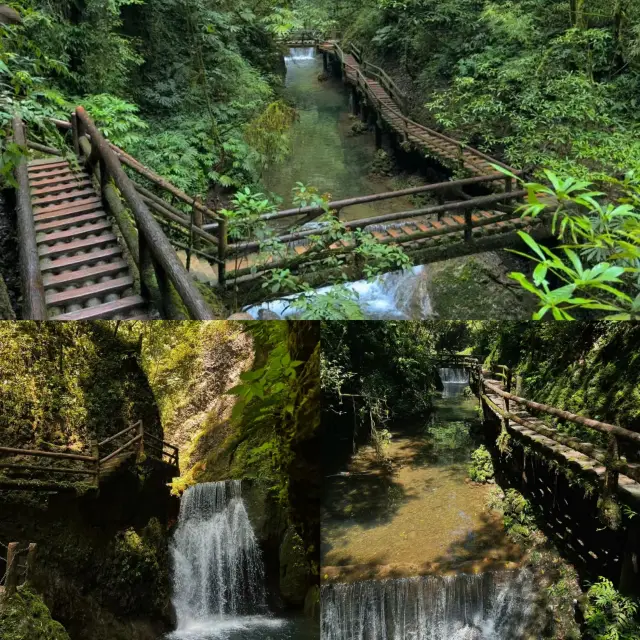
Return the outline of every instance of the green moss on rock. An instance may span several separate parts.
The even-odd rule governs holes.
[[[23,587],[13,596],[0,604],[0,639],[5,640],[70,640],[66,631],[60,623],[53,620],[49,610],[38,594],[27,587]]]
[[[289,604],[295,606],[302,606],[311,580],[311,570],[307,561],[303,542],[293,526],[290,526],[285,535],[280,548],[280,589],[283,599]]]

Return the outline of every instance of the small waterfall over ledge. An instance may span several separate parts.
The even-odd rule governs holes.
[[[512,640],[523,637],[533,609],[534,596],[532,574],[525,570],[515,572],[489,572],[476,575],[434,576],[326,585],[322,592],[322,640]]]
[[[292,47],[289,51],[289,55],[285,57],[285,63],[293,61],[310,60],[314,60],[316,55],[316,51],[314,47]]]
[[[469,384],[469,376],[468,371],[463,368],[455,368],[445,367],[439,369],[439,373],[443,386],[442,398],[452,398],[461,394],[464,387]]]
[[[171,548],[173,564],[173,601],[178,621],[177,630],[169,637],[193,640],[223,639],[241,637],[268,637],[261,635],[233,635],[255,628],[279,628],[285,621],[268,617],[264,579],[264,569],[259,548],[242,499],[241,482],[237,481],[202,483],[189,488],[182,497],[178,524]]]

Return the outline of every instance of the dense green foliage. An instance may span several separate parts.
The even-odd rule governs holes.
[[[206,196],[211,183],[223,186],[256,181],[264,164],[275,160],[283,151],[282,137],[290,120],[273,119],[275,92],[281,83],[279,49],[273,35],[278,32],[273,21],[274,2],[253,0],[211,3],[206,0],[164,0],[152,3],[135,0],[88,0],[81,9],[71,0],[53,3],[42,0],[22,0],[12,3],[24,19],[21,25],[0,25],[0,127],[5,130],[15,108],[30,123],[34,137],[55,140],[55,131],[42,120],[44,116],[67,116],[74,104],[83,104],[113,141],[190,193]]]
[[[138,362],[137,341],[123,340],[121,335],[114,335],[115,323],[68,323],[0,322],[0,430],[4,445],[43,448],[48,446],[69,448],[79,451],[90,451],[90,438],[104,439],[140,419],[144,420],[146,430],[158,434],[160,426],[153,396]]]
[[[25,587],[0,607],[0,636],[5,640],[69,640],[69,636],[62,625],[52,619],[48,609],[40,597],[30,587]]]
[[[635,599],[623,596],[608,579],[601,577],[598,582],[594,583],[587,592],[588,600],[585,612],[585,618],[587,637],[596,640],[638,640],[640,636],[640,625],[637,620],[638,603]]]
[[[414,112],[487,149],[502,153],[515,166],[545,167],[578,176],[624,171],[636,168],[640,159],[636,97],[640,75],[640,8],[631,0],[512,0],[503,3],[490,0],[363,0],[353,2],[324,0],[325,16],[349,38],[365,46],[366,56],[377,56],[403,74],[413,96]]]
[[[484,445],[482,445],[474,451],[471,456],[471,462],[469,466],[469,478],[475,482],[486,483],[494,479],[494,472],[491,454]]]

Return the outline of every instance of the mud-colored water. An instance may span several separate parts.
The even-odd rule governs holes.
[[[345,471],[326,479],[326,500],[323,513],[322,565],[329,567],[349,566],[354,568],[337,572],[343,577],[360,578],[383,577],[452,571],[460,569],[475,571],[493,568],[515,567],[522,556],[521,550],[509,541],[504,532],[500,519],[489,511],[486,505],[490,487],[470,483],[467,471],[470,454],[480,444],[473,427],[477,414],[477,400],[452,394],[436,401],[436,412],[431,421],[412,425],[395,425],[391,444],[386,451],[388,462],[382,465],[372,447],[364,447],[358,451]],[[374,572],[363,569],[363,565],[376,568]]]

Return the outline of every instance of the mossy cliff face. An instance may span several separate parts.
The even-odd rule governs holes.
[[[39,323],[38,322],[0,323],[0,382],[2,389],[0,400],[0,429],[2,443],[7,446],[64,449],[89,453],[92,437],[101,440],[142,418],[148,432],[160,436],[160,422],[153,395],[139,363],[139,342],[133,337],[126,338],[122,332],[116,333],[117,325],[111,322],[81,323]]]
[[[60,623],[53,620],[49,610],[39,595],[30,588],[22,587],[15,595],[0,602],[0,639],[5,640],[70,640],[69,636],[64,628]]]
[[[171,628],[173,616],[170,600],[168,545],[168,527],[176,515],[176,506],[169,494],[166,475],[146,464],[140,467],[133,462],[114,473],[101,487],[100,494],[92,493],[79,497],[72,493],[56,494],[0,492],[0,540],[36,542],[39,546],[33,585],[50,609],[53,618],[63,624],[72,640],[156,640],[162,632]]]
[[[230,477],[230,468],[233,452],[224,445],[233,434],[230,417],[236,398],[224,393],[239,382],[239,375],[252,367],[254,360],[253,341],[241,322],[218,321],[214,322],[167,322],[143,344],[143,363],[159,406],[165,439],[180,447],[181,480],[175,484],[182,489],[196,481],[222,480]]]

